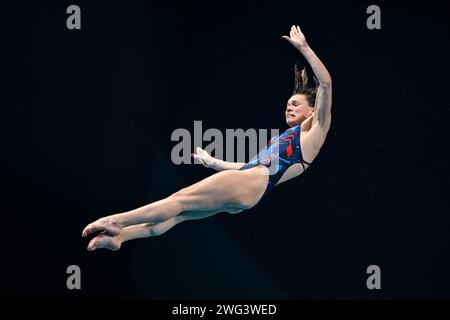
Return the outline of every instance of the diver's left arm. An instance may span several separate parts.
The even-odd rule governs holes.
[[[316,95],[314,111],[313,122],[318,122],[321,127],[329,129],[331,118],[332,94],[332,80],[330,75],[328,71],[324,65],[311,48],[309,46],[306,48],[298,49],[303,55],[310,65],[319,83]]]
[[[328,71],[322,62],[308,44],[299,26],[291,26],[290,35],[281,37],[291,43],[305,58],[311,67],[312,70],[319,83],[318,90],[316,94],[315,109],[313,120],[313,122],[317,122],[322,126],[320,127],[328,128],[331,120],[332,84],[332,80]]]

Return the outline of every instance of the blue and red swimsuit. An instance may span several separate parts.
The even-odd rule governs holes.
[[[302,156],[300,144],[300,138],[301,126],[297,125],[290,128],[280,135],[272,138],[266,147],[259,152],[254,158],[239,169],[240,170],[246,170],[261,165],[268,167],[269,171],[269,181],[263,197],[272,189],[289,167],[296,163],[302,164],[304,170],[306,169],[304,164],[310,165],[310,163],[305,161]]]

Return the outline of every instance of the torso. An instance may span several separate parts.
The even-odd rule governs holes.
[[[303,121],[301,125],[300,140],[300,147],[303,159],[307,162],[312,163],[318,154],[325,141],[328,130],[328,128],[323,128],[317,121],[313,124],[313,115],[307,119]],[[282,176],[276,185],[282,183],[298,176],[304,172],[302,164],[297,163],[290,166]],[[309,167],[305,163],[305,168]]]
[[[300,138],[299,140],[301,156],[303,160],[309,163],[312,163],[318,154],[325,141],[329,126],[325,128],[318,123],[313,121],[313,115],[307,119],[303,121],[300,127]],[[285,171],[281,171],[277,176],[273,175],[269,175],[269,168],[265,165],[255,163],[255,158],[239,170],[246,170],[247,179],[258,179],[265,186],[267,185],[266,193],[274,186],[296,177],[303,173],[308,166],[308,164],[297,162],[290,165]],[[296,130],[295,126],[285,131],[280,137],[285,137]],[[259,193],[255,196],[260,197]],[[273,181],[274,178],[277,181]]]
[[[271,179],[269,173],[269,169],[263,165],[251,165],[248,169],[244,169],[250,162],[238,170],[245,170],[240,173],[246,176],[247,181],[255,181],[262,188],[252,188],[250,197],[254,198],[254,202],[256,203],[260,201],[262,196],[268,192],[271,188],[270,186],[278,185],[279,184],[301,175],[304,171],[302,164],[298,163],[291,164],[275,184],[271,184]],[[325,141],[329,126],[323,128],[317,121],[313,123],[313,116],[312,116],[302,122],[300,134],[300,149],[303,160],[310,163],[314,160],[322,147]],[[308,168],[308,164],[303,163],[305,169]]]

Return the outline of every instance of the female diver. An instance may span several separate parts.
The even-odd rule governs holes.
[[[161,235],[179,223],[188,220],[202,219],[221,212],[236,213],[254,207],[273,186],[291,179],[302,174],[318,154],[324,142],[331,123],[332,83],[331,76],[323,64],[309,46],[299,26],[291,26],[290,36],[281,36],[301,53],[309,64],[315,76],[315,87],[308,86],[308,79],[305,69],[300,72],[295,70],[295,87],[293,95],[288,99],[285,114],[286,122],[290,127],[287,131],[271,140],[266,148],[253,160],[247,163],[232,163],[213,158],[205,151],[199,148],[193,156],[205,166],[220,171],[163,199],[133,210],[100,218],[86,226],[82,233],[82,237],[97,233],[87,246],[90,251],[102,248],[113,250],[119,250],[123,242],[133,239]],[[274,158],[278,158],[275,172],[269,172],[271,162]]]

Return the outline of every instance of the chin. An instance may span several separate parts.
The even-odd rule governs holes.
[[[298,124],[296,121],[286,120],[287,125],[290,127],[294,126]]]
[[[302,121],[299,119],[294,120],[290,119],[286,119],[286,122],[288,126],[292,127],[301,123]]]

